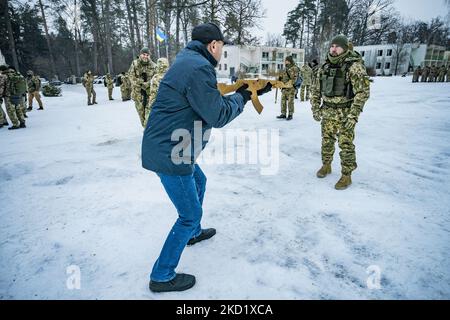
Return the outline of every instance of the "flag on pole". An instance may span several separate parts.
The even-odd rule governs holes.
[[[167,40],[167,37],[162,30],[158,27],[156,29],[156,35],[157,39],[159,42],[163,42]]]

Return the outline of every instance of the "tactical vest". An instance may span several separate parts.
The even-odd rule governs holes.
[[[334,65],[328,62],[322,67],[322,72],[320,82],[321,92],[323,96],[330,97],[346,97],[351,100],[354,96],[354,95],[351,83],[347,76],[347,74],[351,66],[354,61],[347,61],[340,65]]]
[[[27,86],[25,78],[21,75],[17,73],[13,73],[8,76],[8,78],[10,87],[9,88],[10,95],[13,97],[21,96],[25,94],[27,90]]]

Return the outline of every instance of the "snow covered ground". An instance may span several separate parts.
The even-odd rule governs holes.
[[[266,110],[259,116],[249,102],[244,113],[224,129],[212,131],[214,138],[232,128],[258,133],[265,129],[279,129],[279,171],[273,175],[262,175],[259,165],[231,164],[202,164],[208,180],[204,209],[203,227],[217,227],[217,235],[212,239],[184,249],[178,271],[196,275],[198,284],[192,289],[181,293],[153,294],[148,289],[149,272],[176,217],[176,213],[156,175],[143,169],[139,163],[142,131],[132,102],[121,103],[118,87],[114,92],[115,101],[107,101],[106,87],[96,86],[99,105],[87,107],[85,93],[81,86],[63,86],[63,97],[44,98],[45,111],[30,111],[26,129],[13,131],[0,128],[0,299],[419,299],[450,299],[450,87],[448,83],[412,83],[410,78],[376,78],[372,86],[372,95],[357,126],[356,148],[359,168],[353,175],[353,185],[346,191],[336,191],[333,187],[340,175],[339,157],[336,151],[332,175],[320,181],[314,174],[320,166],[320,125],[312,119],[309,103],[296,101],[296,113],[292,122],[275,120],[280,108],[274,102],[274,92],[261,97]],[[80,272],[80,289],[73,289],[73,279],[77,279],[77,267]]]

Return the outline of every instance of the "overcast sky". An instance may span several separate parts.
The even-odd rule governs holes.
[[[411,19],[416,19],[428,21],[437,16],[446,17],[448,10],[445,4],[445,0],[394,0],[394,5],[396,8],[406,20]],[[261,0],[264,8],[266,9],[266,18],[261,20],[262,30],[256,30],[256,35],[265,40],[267,32],[281,34],[283,31],[284,24],[286,21],[287,13],[295,8],[299,0]]]

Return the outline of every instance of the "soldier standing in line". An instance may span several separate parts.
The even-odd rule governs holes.
[[[450,64],[448,67],[447,65],[446,78],[446,82],[450,82]]]
[[[307,64],[303,65],[301,69],[300,70],[300,74],[303,80],[301,85],[300,94],[300,101],[305,101],[309,100],[311,82],[312,78],[312,69],[308,62]],[[305,93],[306,91],[306,95],[305,97]]]
[[[155,74],[156,70],[156,65],[150,58],[150,53],[148,48],[142,48],[139,57],[133,61],[128,72],[130,79],[132,87],[132,98],[135,103],[135,107],[139,116],[140,121],[142,126],[145,128],[146,124],[146,113],[150,107],[149,103],[150,101],[149,97],[150,93],[150,83],[152,78]]]
[[[282,73],[279,80],[291,87],[282,89],[281,108],[281,115],[276,117],[279,119],[293,120],[295,89],[294,84],[295,84],[299,75],[299,69],[293,60],[292,56],[287,56],[285,60],[285,69]],[[289,114],[287,117],[287,110],[289,110]]]
[[[84,75],[82,81],[82,83],[86,90],[88,100],[87,105],[90,105],[97,104],[96,99],[96,93],[94,89],[94,83],[93,85],[94,80],[94,76],[93,76],[91,71],[89,69]]]
[[[435,65],[434,64],[431,68],[429,75],[428,82],[436,82],[436,80],[437,70]]]
[[[422,70],[420,66],[418,66],[414,71],[412,81],[414,83],[419,82],[419,79],[422,73]]]
[[[438,75],[438,82],[444,82],[445,80],[445,76],[447,71],[445,65],[442,65],[439,70]]]
[[[360,114],[370,94],[370,84],[364,63],[360,55],[348,49],[348,39],[342,35],[338,35],[332,40],[331,45],[325,64],[319,69],[313,90],[311,99],[313,118],[317,121],[321,121],[322,133],[322,146],[321,150],[323,167],[317,172],[317,178],[323,178],[331,173],[331,165],[335,149],[335,143],[337,139],[341,150],[340,154],[342,170],[342,176],[334,187],[338,190],[346,189],[352,183],[351,174],[357,167],[355,151],[355,147],[353,143],[355,134],[354,130]]]
[[[8,85],[7,81],[8,79],[5,73],[8,69],[8,67],[4,65],[1,65],[0,68],[0,128],[4,126],[8,126],[9,124],[7,120],[6,114],[2,107],[3,101],[5,102],[5,106],[7,109],[7,85]]]
[[[120,78],[120,85],[122,101],[126,101],[130,100],[131,88],[131,84],[127,73],[123,72],[122,71]]]
[[[112,96],[114,86],[114,82],[112,77],[110,73],[107,73],[107,74],[105,78],[105,86],[107,87],[108,91],[108,96],[109,100],[114,100]]]
[[[428,76],[430,72],[430,70],[429,66],[425,66],[422,71],[421,82],[427,82],[428,80]]]
[[[28,98],[28,111],[32,110],[33,99],[35,98],[38,103],[39,107],[38,110],[43,110],[43,106],[40,95],[41,82],[39,78],[39,77],[34,75],[33,71],[29,70],[28,72],[27,70],[27,76]]]

